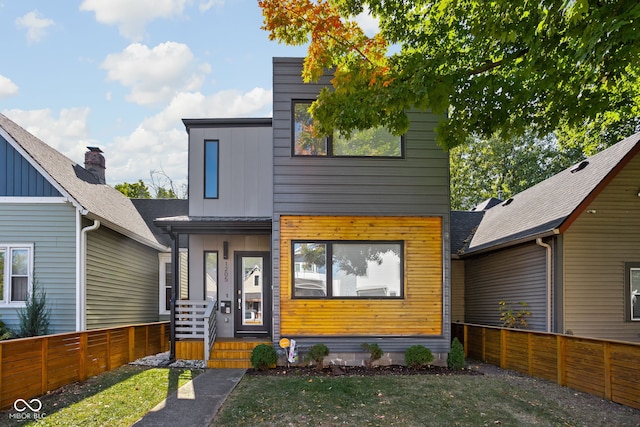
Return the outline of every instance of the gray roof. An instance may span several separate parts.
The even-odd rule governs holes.
[[[465,253],[471,240],[470,238],[474,233],[477,227],[480,223],[484,215],[484,211],[451,211],[451,227],[450,231],[451,241],[450,243],[452,256],[461,255]]]
[[[99,183],[95,176],[79,165],[28,132],[0,113],[0,126],[11,138],[37,165],[53,182],[72,203],[85,214],[91,218],[100,220],[102,224],[139,242],[159,249],[162,248],[149,228],[129,198],[108,185]]]
[[[132,199],[132,202],[156,237],[159,242],[168,247],[171,245],[171,238],[164,230],[154,224],[154,220],[161,217],[174,216],[182,216],[188,214],[188,200],[184,199]]]
[[[485,211],[484,216],[473,237],[466,253],[475,252],[494,247],[515,243],[562,232],[561,228],[570,224],[575,215],[579,215],[594,196],[600,192],[608,182],[640,149],[640,132],[606,149],[573,167],[569,168]],[[580,164],[584,167],[579,170],[574,170]]]

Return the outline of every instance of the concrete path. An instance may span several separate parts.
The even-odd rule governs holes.
[[[182,425],[196,427],[201,426],[206,427],[211,424],[220,407],[245,373],[245,369],[208,369],[191,381],[181,387],[134,424],[137,427],[173,427]]]

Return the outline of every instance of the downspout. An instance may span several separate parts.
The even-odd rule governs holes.
[[[94,220],[94,224],[81,229],[81,255],[80,282],[78,300],[78,331],[82,331],[86,330],[86,304],[87,270],[87,235],[89,232],[97,230],[101,224],[99,220]]]
[[[170,308],[170,353],[169,357],[170,361],[174,361],[176,358],[176,343],[175,306],[177,291],[177,286],[179,267],[179,248],[178,241],[179,235],[174,234],[170,226],[166,228],[171,240],[171,277]]]
[[[546,249],[546,269],[547,299],[547,317],[546,321],[547,325],[547,332],[551,333],[552,305],[552,246],[544,242],[543,242],[542,238],[537,238],[536,241],[537,245]]]

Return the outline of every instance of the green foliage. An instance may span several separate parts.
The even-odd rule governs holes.
[[[637,29],[640,11],[636,0],[622,0],[605,2],[500,0],[489,2],[470,0],[453,2],[449,0],[381,1],[341,0],[296,1],[262,0],[260,4],[271,39],[293,45],[309,45],[302,77],[307,81],[316,81],[324,69],[334,69],[333,90],[323,90],[310,109],[321,134],[331,135],[334,130],[348,135],[353,130],[384,126],[398,135],[409,127],[405,111],[412,108],[431,111],[444,116],[436,131],[439,143],[448,148],[461,144],[472,134],[489,137],[497,133],[505,140],[523,134],[528,127],[538,135],[547,135],[561,126],[577,129],[601,115],[615,114],[622,110],[625,116],[640,117],[640,33]],[[352,18],[366,8],[379,20],[380,33],[368,38]],[[387,46],[398,46],[391,55]]]
[[[261,370],[266,370],[273,366],[277,363],[277,354],[275,349],[271,345],[265,344],[258,344],[252,351],[250,358],[250,362],[254,369]]]
[[[410,368],[417,369],[427,365],[431,363],[434,358],[431,350],[421,345],[413,345],[406,350],[404,355],[405,365]]]
[[[178,198],[173,189],[166,189],[163,187],[159,187],[156,191],[156,199],[176,199]]]
[[[475,138],[469,139],[467,143],[450,150],[450,181],[452,209],[468,210],[484,200],[494,197],[504,200],[542,181],[585,158],[581,147],[574,151],[566,147],[559,147],[555,137],[537,138],[529,131],[523,136],[504,140],[495,135],[487,139]]]
[[[12,330],[8,328],[4,322],[0,320],[0,341],[3,340],[15,338],[15,334]]]
[[[447,358],[447,365],[449,369],[459,370],[464,369],[465,365],[465,361],[464,350],[463,346],[460,342],[457,337],[454,337],[451,347],[450,351]]]
[[[47,301],[46,292],[40,286],[38,281],[34,279],[33,287],[25,303],[25,306],[18,310],[19,326],[18,337],[30,337],[49,334],[50,314],[50,309],[47,305]]]
[[[140,178],[139,182],[133,183],[129,183],[125,182],[121,184],[117,184],[113,187],[119,191],[126,196],[130,198],[143,199],[150,199],[151,197],[149,189]]]
[[[373,363],[381,358],[383,354],[383,350],[379,346],[377,343],[367,344],[369,343],[362,343],[361,348],[365,351],[369,353],[369,359],[365,361],[367,367],[371,367]]]
[[[325,344],[319,343],[310,347],[303,359],[307,362],[314,361],[316,364],[318,370],[322,370],[324,366],[324,357],[329,356],[330,352],[329,348]]]
[[[500,321],[502,322],[502,326],[508,328],[526,328],[528,325],[526,318],[532,314],[527,308],[529,303],[523,302],[516,303],[522,308],[518,310],[513,309],[510,304],[503,300],[499,301]]]

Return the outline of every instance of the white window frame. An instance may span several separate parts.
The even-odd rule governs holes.
[[[27,293],[27,299],[33,290],[34,244],[14,243],[0,243],[0,251],[4,252],[4,269],[3,273],[4,277],[3,292],[0,296],[0,306],[11,307],[23,307],[26,305],[26,301],[12,301],[11,288],[11,279],[13,275],[12,269],[13,251],[17,249],[22,250],[26,249],[28,253],[27,256],[28,261],[27,270],[27,282],[28,286]]]
[[[159,256],[159,314],[166,315],[170,314],[170,307],[166,307],[166,288],[172,284],[166,284],[166,265],[172,263],[172,257],[170,253],[160,253]]]

